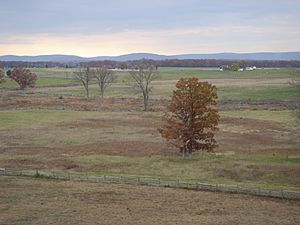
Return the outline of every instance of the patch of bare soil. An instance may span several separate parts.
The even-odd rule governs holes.
[[[233,152],[237,154],[267,154],[285,156],[300,156],[300,142],[297,137],[299,134],[290,131],[278,123],[275,123],[271,121],[258,120],[247,118],[233,118],[228,117],[220,119],[220,131],[216,135],[216,137],[219,147],[217,150],[219,152]]]
[[[293,110],[300,109],[300,101],[284,101],[264,100],[257,101],[249,100],[238,101],[234,100],[222,100],[224,101],[220,101],[218,106],[219,110]]]
[[[61,159],[54,158],[50,159],[50,158],[47,160],[43,160],[23,159],[16,159],[4,160],[1,162],[1,166],[8,168],[19,168],[38,169],[50,169],[57,168],[63,170],[71,170],[69,169],[75,170],[79,168],[80,166],[68,159],[61,158]]]
[[[238,118],[228,117],[224,117],[220,119],[220,124],[230,126],[251,126],[251,129],[254,130],[269,130],[284,131],[282,132],[288,131],[288,129],[277,123],[275,123],[271,121],[264,120],[260,120],[248,118]]]
[[[106,98],[102,100],[98,98],[90,98],[90,99],[75,97],[63,97],[61,100],[59,97],[49,96],[45,97],[45,96],[40,97],[26,96],[14,96],[10,97],[1,98],[0,103],[0,109],[7,109],[30,108],[43,108],[60,109],[64,109],[80,111],[91,111],[114,110],[130,110],[140,108],[142,107],[142,103],[139,99],[117,98]]]
[[[87,128],[96,129],[107,128],[111,128],[119,126],[128,127],[144,127],[146,128],[150,126],[156,125],[157,127],[161,125],[159,121],[151,121],[151,123],[147,120],[143,118],[128,118],[130,117],[124,118],[119,118],[118,119],[112,118],[90,119],[86,119],[75,121],[61,123],[57,126],[61,127],[73,129],[74,128]]]
[[[300,220],[300,202],[235,194],[231,194],[197,191],[141,186],[85,183],[81,182],[60,181],[11,177],[0,177],[0,224],[11,225],[39,224],[44,225],[57,224],[69,225],[80,224],[103,224],[107,225],[114,224],[154,224],[158,225],[177,224],[207,224],[222,225],[226,224],[235,225],[239,224],[252,225],[262,224],[283,225],[298,225]]]
[[[102,99],[96,98],[88,98],[90,99],[68,96],[64,96],[61,100],[59,97],[51,96],[41,96],[23,95],[16,91],[9,91],[5,96],[0,98],[0,110],[14,109],[39,108],[64,109],[80,111],[120,111],[143,110],[143,104],[142,99],[132,98],[116,98],[110,97]],[[300,102],[296,101],[231,101],[221,101],[219,104],[219,110],[237,110],[241,109],[258,110],[271,110],[300,109]],[[169,99],[151,99],[149,104],[152,111],[162,111],[166,110],[166,107],[169,102]]]
[[[56,158],[63,159],[69,159],[67,157],[91,155],[108,155],[138,157],[148,157],[156,155],[179,155],[178,149],[172,148],[162,139],[150,141],[142,140],[138,141],[120,140],[115,140],[109,140],[105,142],[98,142],[80,145],[63,145],[55,147],[39,146],[27,146],[13,147],[2,149],[2,153],[10,156],[25,155],[41,157],[54,160],[45,162],[41,166],[41,162],[33,162],[19,159],[2,161],[6,166],[13,167],[18,167],[53,168],[53,165],[61,169],[77,168],[77,165],[68,160],[64,161],[60,161]],[[216,136],[219,147],[215,150],[219,154],[259,154],[290,157],[300,157],[300,142],[297,138],[298,135],[290,132],[279,124],[268,121],[258,121],[254,119],[226,118],[222,118],[220,122],[220,130]],[[87,128],[98,129],[115,127],[121,125],[126,127],[135,126],[148,127],[153,131],[157,125],[154,123],[147,124],[147,121],[134,118],[127,118],[123,120],[89,119],[63,123],[61,126],[72,128]]]
[[[27,155],[44,155],[45,157],[49,156],[53,157],[58,156],[77,156],[88,155],[103,154],[107,155],[130,156],[134,157],[141,156],[168,155],[176,154],[176,149],[171,148],[164,143],[149,142],[143,141],[135,141],[119,142],[115,141],[113,142],[107,142],[97,143],[82,145],[69,145],[61,147],[34,147],[36,146],[28,147],[15,147],[6,149],[6,153],[17,155],[18,154]]]

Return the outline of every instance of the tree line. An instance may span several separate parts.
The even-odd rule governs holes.
[[[34,67],[49,68],[53,67],[70,68],[95,67],[100,67],[104,66],[108,68],[130,69],[134,68],[138,65],[142,64],[149,65],[153,65],[156,67],[219,67],[225,65],[231,65],[235,63],[242,64],[246,66],[254,66],[261,68],[300,68],[300,61],[298,60],[285,61],[281,60],[231,60],[209,59],[185,59],[183,60],[179,59],[157,60],[146,59],[142,59],[138,60],[124,61],[125,62],[106,60],[101,61],[79,62],[71,62],[67,63],[57,62],[34,62],[12,61],[0,61],[0,67],[4,68],[21,67],[31,68]]]

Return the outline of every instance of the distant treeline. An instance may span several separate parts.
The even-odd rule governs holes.
[[[34,62],[12,61],[0,61],[0,67],[4,68],[17,67],[29,67],[27,68],[36,67],[50,67],[48,68],[55,67],[75,68],[82,67],[94,67],[105,66],[111,68],[130,69],[136,67],[136,65],[142,64],[153,65],[159,67],[218,67],[226,65],[230,66],[234,63],[238,63],[244,66],[255,66],[259,68],[300,68],[300,61],[291,61],[269,60],[232,60],[198,59],[188,59],[182,60],[176,59],[164,60],[160,60],[140,59],[142,60],[125,61],[125,62],[105,60],[103,61],[76,62],[67,63],[59,62]]]

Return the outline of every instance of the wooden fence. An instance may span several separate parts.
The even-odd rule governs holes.
[[[109,176],[105,175],[99,176],[85,174],[64,172],[54,172],[39,170],[28,170],[20,169],[4,168],[0,168],[0,175],[5,176],[24,176],[56,179],[78,181],[98,182],[105,183],[127,184],[142,185],[164,187],[178,188],[185,189],[208,191],[246,194],[259,196],[272,197],[286,199],[300,200],[300,192],[280,189],[267,189],[256,187],[248,187],[237,185],[214,184],[193,182],[184,182],[177,180],[165,180],[154,178],[137,177],[119,176]]]

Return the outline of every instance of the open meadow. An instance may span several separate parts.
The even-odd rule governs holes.
[[[150,102],[151,108],[150,112],[144,112],[141,97],[133,91],[128,72],[116,72],[118,77],[115,83],[106,90],[104,99],[100,99],[97,83],[91,84],[91,98],[85,99],[83,86],[71,76],[74,69],[34,68],[33,70],[38,76],[37,87],[21,91],[11,80],[0,85],[0,167],[12,168],[39,169],[50,171],[68,171],[100,175],[110,175],[159,178],[163,179],[240,185],[300,191],[300,89],[289,84],[294,78],[300,78],[300,69],[264,69],[252,71],[232,72],[194,68],[158,68],[159,76],[153,83],[153,91]],[[71,224],[75,221],[80,222],[82,217],[101,212],[102,218],[106,218],[106,209],[113,207],[128,225],[138,220],[141,224],[141,215],[150,225],[153,221],[147,212],[153,207],[160,207],[155,216],[155,224],[172,224],[180,218],[175,216],[190,204],[186,199],[193,199],[191,210],[192,217],[181,217],[182,223],[192,224],[196,221],[205,223],[222,224],[222,215],[229,224],[239,224],[236,219],[242,217],[249,224],[267,223],[272,224],[295,224],[299,217],[299,206],[298,202],[261,198],[248,196],[210,193],[181,190],[164,190],[159,188],[123,186],[105,184],[101,185],[18,178],[1,177],[0,188],[8,191],[0,205],[2,224],[26,224],[31,221],[36,224]],[[163,123],[163,115],[177,80],[188,76],[194,76],[217,85],[219,98],[218,105],[220,116],[219,130],[216,135],[218,146],[213,153],[194,153],[192,160],[182,160],[178,150],[168,145],[161,137],[157,130]],[[31,188],[33,203],[42,205],[40,211],[35,204],[32,213],[26,213],[26,220],[12,219],[11,211],[20,212],[25,203],[23,198],[16,203],[15,199],[20,199],[21,193],[14,192],[16,188],[21,186],[26,196]],[[65,211],[62,218],[56,216],[56,206],[63,201],[65,205],[59,207],[71,210]],[[83,201],[87,208],[72,208],[67,205],[77,205],[77,201]],[[45,187],[48,191],[46,195],[52,200],[46,203],[41,193]],[[51,211],[50,221],[41,220],[46,211]],[[216,216],[217,204],[223,204],[225,209]],[[112,193],[108,199],[104,199],[103,193]],[[139,204],[144,204],[145,211],[138,210]],[[68,220],[67,215],[77,214],[72,220]],[[199,209],[196,201],[203,201]],[[169,205],[178,205],[172,211]],[[288,210],[291,217],[284,216]],[[248,206],[253,209],[249,215]],[[169,223],[164,218],[166,212]],[[170,202],[177,198],[178,203]],[[232,205],[240,210],[233,210]],[[257,207],[264,210],[258,212]],[[91,205],[97,200],[97,205]],[[279,207],[285,207],[282,212]],[[186,200],[178,199],[175,195]],[[84,194],[79,194],[84,189]],[[212,208],[206,209],[212,204]]]

